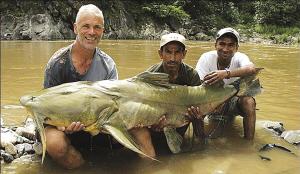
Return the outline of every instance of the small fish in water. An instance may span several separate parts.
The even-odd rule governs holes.
[[[262,160],[271,161],[271,158],[260,155],[259,156]]]
[[[166,127],[164,127],[164,132],[170,149],[173,153],[177,153],[181,151],[181,147],[182,139],[176,131],[176,127],[182,127],[190,122],[185,115],[186,109],[191,106],[195,106],[199,107],[201,113],[207,114],[215,110],[215,108],[230,98],[235,95],[241,95],[252,90],[251,94],[254,94],[260,90],[259,80],[256,75],[240,78],[240,88],[238,89],[231,84],[225,87],[207,86],[203,85],[197,86],[185,86],[170,84],[168,75],[163,73],[158,73],[144,72],[132,78],[123,80],[108,80],[93,82],[80,81],[80,82],[67,83],[40,91],[33,94],[21,97],[20,102],[33,115],[37,128],[40,133],[43,150],[42,163],[44,158],[46,150],[46,138],[43,123],[55,126],[67,126],[75,121],[79,121],[86,126],[84,130],[88,132],[93,136],[101,132],[111,134],[115,139],[126,147],[138,153],[155,160],[157,160],[145,154],[128,131],[129,130],[141,124],[147,127],[158,123],[162,115],[166,115]],[[258,68],[257,73],[262,70]]]
[[[265,144],[261,149],[260,147],[259,152],[264,151],[270,150],[270,149],[274,148],[274,147],[290,153],[295,155],[292,151],[285,147],[279,145],[273,144]]]

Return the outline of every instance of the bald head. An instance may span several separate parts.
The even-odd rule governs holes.
[[[89,5],[85,5],[81,6],[77,14],[75,23],[78,23],[81,17],[85,15],[90,15],[99,17],[103,19],[104,22],[104,19],[102,11],[96,6],[92,4],[87,4]]]

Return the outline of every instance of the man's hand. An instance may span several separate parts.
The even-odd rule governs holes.
[[[204,119],[205,115],[201,112],[199,107],[196,107],[192,106],[186,110],[189,111],[185,114],[189,121],[192,122],[194,134],[199,138],[202,140],[204,140],[205,136],[204,129]]]
[[[80,131],[84,129],[84,125],[82,123],[78,122],[72,122],[69,126],[65,127],[57,127],[57,129],[66,133],[67,134],[72,134],[72,133]]]
[[[187,109],[187,113],[185,115],[188,119],[188,120],[192,121],[196,119],[200,119],[203,120],[203,112],[202,114],[199,107],[197,107],[192,106]]]
[[[166,116],[164,115],[162,116],[160,117],[162,118],[160,118],[158,123],[150,126],[148,126],[148,128],[154,131],[159,132],[163,130],[163,129],[167,124],[166,120]],[[133,128],[141,128],[145,127],[145,124],[144,126],[141,122],[140,124],[138,124]]]
[[[219,81],[224,79],[226,78],[228,74],[227,74],[226,70],[215,70],[217,71],[213,71],[206,75],[203,80],[204,80],[204,83],[208,85],[212,85]]]
[[[163,130],[163,129],[167,124],[166,115],[163,115],[159,120],[158,124],[155,124],[150,127],[153,131],[159,132]]]

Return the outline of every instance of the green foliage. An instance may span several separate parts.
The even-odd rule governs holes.
[[[176,4],[169,5],[152,3],[148,5],[143,7],[142,9],[146,12],[148,12],[155,16],[155,17],[163,19],[170,19],[172,18],[180,22],[181,23],[189,19],[190,19],[190,15],[185,12],[182,8],[181,6],[177,6]]]
[[[202,30],[210,32],[209,31],[209,30],[216,27],[217,21],[216,19],[218,15],[216,12],[216,7],[215,2],[211,1],[203,0],[189,0],[191,1],[187,1],[183,7],[184,10],[189,14],[190,14],[191,18]]]
[[[258,33],[266,33],[271,35],[275,35],[277,34],[282,35],[280,34],[295,35],[299,33],[300,33],[300,28],[298,27],[281,27],[274,25],[256,25],[255,27],[255,31]]]
[[[299,37],[300,39],[300,28],[298,27],[291,27],[285,26],[287,27],[281,27],[274,25],[256,25],[254,28],[255,32],[262,34],[265,38],[273,40],[277,43],[281,44],[286,43],[291,43],[295,42],[298,43],[300,42]],[[292,36],[298,39],[296,41],[292,40]]]
[[[238,8],[239,14],[238,19],[239,17],[239,23],[242,24],[247,25],[252,24],[250,25],[254,24],[255,20],[254,21],[255,11],[255,6],[253,2],[249,1],[243,1],[241,2],[236,4],[237,8]]]
[[[223,20],[228,23],[240,23],[239,12],[234,3],[233,2],[221,1],[220,0],[220,4],[219,7],[221,7],[217,9],[219,13],[220,13]]]
[[[299,14],[300,8],[300,1],[298,0],[260,0],[256,2],[255,1],[256,18],[256,22],[259,24],[280,25],[278,26],[291,26],[296,25],[300,26],[299,17],[300,19],[300,12]]]

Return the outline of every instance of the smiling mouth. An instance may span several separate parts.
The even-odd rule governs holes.
[[[95,37],[85,37],[86,40],[91,41],[96,41],[98,39]]]
[[[175,62],[170,62],[166,64],[169,64],[167,65],[174,66],[178,64]]]
[[[169,67],[176,67],[178,65],[176,64],[168,64]]]

